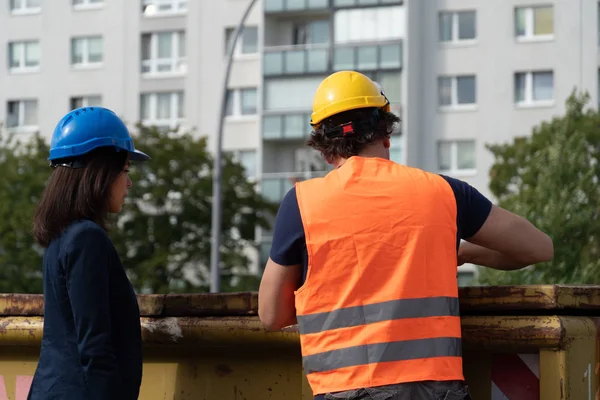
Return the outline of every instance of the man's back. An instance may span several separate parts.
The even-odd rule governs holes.
[[[320,393],[419,381],[462,380],[461,336],[456,275],[457,208],[452,189],[443,178],[380,158],[351,157],[343,166],[322,178],[296,184],[298,202],[306,237],[308,260],[307,280],[296,293],[296,310],[303,351],[304,368],[311,386]]]

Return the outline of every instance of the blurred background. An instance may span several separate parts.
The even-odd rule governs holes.
[[[318,154],[306,147],[313,94],[321,80],[334,71],[349,69],[361,71],[382,85],[402,123],[392,139],[391,157],[394,161],[465,180],[500,205],[526,217],[554,238],[555,260],[522,271],[501,273],[467,265],[458,268],[459,285],[539,283],[600,283],[599,200],[600,117],[598,113],[600,66],[600,7],[597,0],[257,0],[234,47],[231,74],[224,86],[227,55],[237,26],[251,1],[243,0],[0,0],[0,277],[0,293],[41,293],[41,251],[31,238],[31,217],[48,176],[47,147],[56,122],[69,110],[84,106],[105,106],[115,111],[133,130],[137,147],[154,157],[148,165],[134,167],[131,175],[134,183],[127,204],[110,233],[137,291],[144,293],[197,292],[209,290],[210,269],[212,174],[223,95],[227,97],[223,126],[223,208],[220,291],[256,290],[269,253],[276,206],[295,182],[328,173],[329,167]]]

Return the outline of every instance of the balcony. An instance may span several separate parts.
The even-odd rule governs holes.
[[[263,139],[272,141],[281,140],[303,140],[307,138],[311,130],[310,121],[310,113],[287,113],[283,115],[281,114],[263,115]]]
[[[263,67],[265,76],[277,76],[323,74],[341,70],[373,71],[382,70],[397,70],[402,68],[403,59],[402,52],[403,48],[402,41],[397,40],[389,42],[372,42],[348,43],[331,45],[320,45],[281,46],[265,48]]]
[[[275,173],[263,174],[261,182],[261,194],[268,200],[277,203],[281,202],[285,194],[296,184],[294,183],[317,177],[323,177],[330,171],[305,171],[307,172],[283,173]]]
[[[289,12],[293,13],[311,11],[320,11],[329,10],[330,8],[329,0],[264,0],[264,13],[285,13]]]
[[[371,6],[400,5],[404,3],[404,0],[264,0],[264,12],[268,14],[294,13],[301,12],[330,10],[334,8],[349,8]]]

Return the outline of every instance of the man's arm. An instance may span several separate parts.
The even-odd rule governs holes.
[[[283,199],[275,221],[270,257],[265,267],[258,294],[259,306],[258,312],[262,325],[268,330],[278,330],[284,327],[296,324],[295,296],[294,292],[300,285],[302,270],[302,249],[304,245],[304,231],[296,196],[295,189],[291,189]]]
[[[258,311],[261,322],[266,330],[279,330],[287,326],[293,325],[297,324],[296,318],[295,301],[294,291],[297,289],[300,278],[301,270],[301,265],[289,266],[284,266],[274,262],[270,257],[264,271],[259,290],[259,307]]]
[[[116,397],[115,391],[121,383],[115,350],[112,341],[110,304],[109,267],[109,241],[104,232],[98,228],[86,228],[80,232],[74,235],[73,241],[68,245],[66,254],[63,258],[66,276],[66,284],[73,316],[81,365],[87,386],[92,399],[107,399]]]
[[[458,251],[458,265],[469,263],[502,270],[514,270],[551,259],[553,255],[553,247],[551,239],[525,219],[515,214],[496,206],[472,186],[460,180],[441,175],[453,189],[456,198],[458,218],[458,230],[461,238],[467,241],[461,245]]]
[[[534,264],[551,260],[554,252],[552,239],[524,218],[496,206],[492,206],[491,212],[479,231],[466,240],[470,243],[464,243],[459,250],[459,257],[462,261],[502,270],[516,270]]]

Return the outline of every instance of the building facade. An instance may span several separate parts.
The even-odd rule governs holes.
[[[494,159],[485,144],[506,142],[517,136],[527,135],[536,124],[564,112],[564,102],[574,88],[588,90],[595,105],[598,100],[599,54],[598,1],[590,0],[258,0],[234,49],[224,127],[224,149],[235,154],[251,179],[256,179],[264,196],[278,202],[295,181],[325,174],[329,168],[318,155],[303,146],[308,132],[313,93],[322,78],[335,71],[345,69],[360,70],[382,84],[395,110],[402,118],[401,134],[393,136],[391,154],[393,160],[466,180],[488,196],[488,171]],[[189,1],[181,0],[4,0],[0,12],[0,120],[10,130],[24,135],[38,130],[49,139],[56,121],[70,109],[86,105],[102,105],[113,109],[132,127],[137,121],[163,127],[183,126],[193,128],[198,135],[208,135],[211,148],[215,147],[228,43],[250,0]],[[268,255],[272,231],[256,231],[260,249],[251,252],[257,273]],[[459,277],[468,279],[474,269],[466,267]]]

